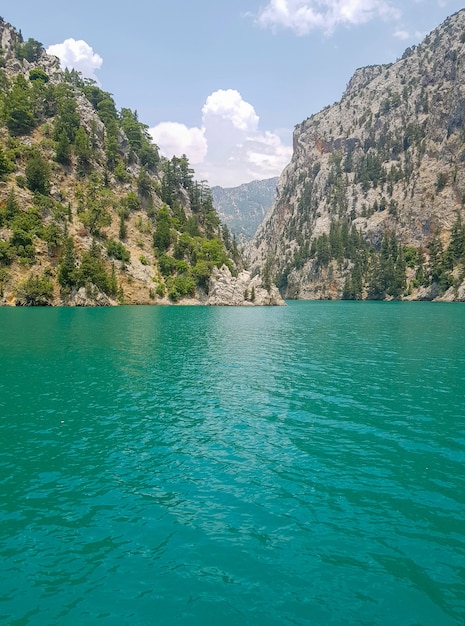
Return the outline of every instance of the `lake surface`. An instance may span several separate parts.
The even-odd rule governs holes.
[[[278,308],[129,307],[105,309],[0,309],[0,623],[19,625],[150,625],[227,626],[338,625],[447,626],[465,623],[465,304],[346,302],[293,302]]]

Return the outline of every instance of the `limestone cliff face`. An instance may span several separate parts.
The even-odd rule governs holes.
[[[61,81],[62,75],[58,58],[49,55],[42,49],[37,51],[37,57],[33,62],[29,61],[25,58],[18,58],[16,51],[18,46],[22,43],[22,38],[16,30],[9,24],[0,17],[0,48],[2,52],[3,64],[2,64],[6,74],[12,76],[22,74],[28,77],[29,71],[39,64],[44,70],[52,81],[56,83]]]
[[[206,304],[214,306],[281,306],[285,304],[276,286],[272,285],[267,289],[263,286],[261,277],[257,275],[253,276],[250,272],[244,270],[239,273],[237,277],[232,276],[228,266],[224,265],[220,268],[215,268],[210,278],[208,298]]]
[[[448,246],[465,219],[465,9],[449,18],[417,47],[408,49],[400,60],[390,65],[366,67],[356,71],[339,102],[310,117],[295,128],[293,158],[279,179],[277,200],[257,232],[248,252],[252,268],[267,268],[278,278],[282,292],[287,298],[333,298],[354,297],[352,286],[357,282],[356,297],[460,298],[462,251],[439,267],[438,255],[446,254]],[[389,255],[382,246],[387,238],[396,248],[389,261],[404,272],[404,284],[396,290],[377,288],[373,276]]]

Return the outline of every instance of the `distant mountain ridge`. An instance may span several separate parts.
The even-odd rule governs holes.
[[[218,186],[212,187],[214,205],[220,217],[240,242],[250,241],[272,205],[276,195],[276,189],[278,177],[250,182],[231,188],[225,188]]]
[[[402,59],[392,64],[366,67],[356,71],[340,101],[324,109],[295,127],[292,160],[279,177],[277,200],[258,230],[249,248],[250,268],[275,277],[285,298],[303,299],[337,298],[358,299],[424,299],[465,300],[465,10],[460,10],[428,35],[419,46],[406,49]]]

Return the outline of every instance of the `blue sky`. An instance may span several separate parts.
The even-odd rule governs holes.
[[[396,61],[407,46],[417,43],[449,15],[464,7],[459,0],[136,0],[126,3],[103,0],[68,2],[61,0],[25,0],[0,8],[2,17],[22,31],[24,37],[37,39],[68,63],[97,79],[102,88],[112,93],[118,106],[137,110],[141,121],[148,125],[165,156],[186,152],[199,178],[204,178],[212,185],[233,186],[251,180],[277,175],[290,160],[293,126],[340,98],[354,70],[360,66]]]

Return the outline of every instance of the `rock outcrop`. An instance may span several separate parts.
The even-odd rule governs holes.
[[[94,285],[90,284],[89,286],[79,288],[76,292],[71,295],[67,302],[68,306],[83,307],[104,307],[116,305],[118,303],[114,300],[110,299],[106,294],[101,291]]]
[[[244,270],[240,272],[237,277],[233,276],[227,266],[224,265],[219,268],[215,268],[210,278],[207,304],[214,306],[268,306],[285,305],[285,304],[276,286],[272,285],[267,289],[263,286],[261,277],[258,275],[253,276],[250,272]]]

